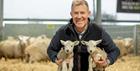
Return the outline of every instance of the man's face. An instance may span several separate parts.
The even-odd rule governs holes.
[[[78,5],[80,6],[75,6],[72,8],[71,15],[73,19],[73,21],[77,29],[84,29],[84,28],[88,22],[88,17],[90,16],[90,12],[87,6],[85,5]]]

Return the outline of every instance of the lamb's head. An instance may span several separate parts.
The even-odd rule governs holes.
[[[74,42],[69,40],[67,41],[60,40],[62,45],[64,45],[64,50],[68,55],[68,53],[72,53],[73,51],[74,46],[78,45],[79,43],[79,41],[74,41]]]
[[[24,47],[28,46],[29,44],[29,38],[31,37],[27,36],[19,35],[18,38],[21,46]]]
[[[124,41],[125,45],[125,47],[128,48],[131,46],[132,46],[133,42],[133,39],[131,38],[124,38],[125,43]]]
[[[92,40],[88,40],[90,41],[81,41],[82,44],[87,46],[87,49],[90,54],[93,54],[96,50],[97,44],[98,44],[102,41],[100,40],[96,40],[98,41]]]

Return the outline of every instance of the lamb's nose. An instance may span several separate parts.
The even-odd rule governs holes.
[[[90,53],[92,53],[92,50],[90,50]]]
[[[66,52],[69,52],[69,50],[66,50]]]

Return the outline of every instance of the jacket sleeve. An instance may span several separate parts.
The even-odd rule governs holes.
[[[102,43],[101,44],[104,49],[107,53],[109,61],[110,61],[110,65],[114,63],[117,59],[120,54],[120,50],[119,49],[115,44],[112,39],[107,32],[106,33],[104,29],[102,32]]]
[[[59,35],[60,35],[59,32],[56,32],[56,33],[53,37],[47,50],[47,51],[49,58],[53,61],[51,62],[55,62],[56,57],[57,59],[57,54],[61,48],[60,38]]]

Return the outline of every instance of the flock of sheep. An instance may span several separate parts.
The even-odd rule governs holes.
[[[5,59],[6,60],[10,58],[19,58],[23,61],[26,62],[31,63],[44,60],[45,61],[50,61],[50,60],[47,53],[47,49],[49,44],[51,40],[52,39],[47,38],[47,36],[46,35],[42,35],[37,37],[32,37],[19,35],[18,38],[10,37],[7,38],[7,39],[0,42],[0,58],[4,57]],[[103,50],[99,49],[94,49],[97,47],[95,46],[101,42],[101,40],[97,40],[99,41],[81,41],[82,44],[88,46],[87,48],[89,53],[90,53],[89,60],[89,70],[87,71],[93,71],[91,70],[95,67],[98,67],[98,65],[92,62],[93,58],[95,58],[96,56],[96,59],[102,60],[107,58],[107,55]],[[132,38],[118,38],[120,39],[115,39],[113,40],[115,43],[119,48],[121,53],[120,57],[121,57],[128,54],[130,52],[132,52],[133,46],[133,42]],[[58,58],[63,58],[64,60],[69,59],[73,60],[73,59],[69,57],[71,57],[73,56],[73,52],[72,51],[74,46],[78,45],[80,43],[77,41],[78,42],[64,41],[61,40],[61,42],[64,46],[65,49],[61,49],[59,53],[58,54]],[[72,70],[73,62],[74,61],[70,61],[69,65],[70,67],[70,69],[65,69],[67,68],[66,65],[67,62],[63,61],[62,65],[58,66],[58,71],[70,71]],[[104,67],[99,67],[100,71],[104,71]],[[93,48],[94,46],[95,48]],[[71,47],[68,47],[69,46]],[[93,56],[94,54],[94,57]]]
[[[6,61],[8,57],[9,58],[19,58],[24,61],[27,62],[32,63],[37,61],[44,60],[48,61],[49,59],[49,58],[46,52],[47,51],[47,47],[49,44],[51,39],[48,38],[44,35],[43,35],[36,37],[32,37],[19,35],[18,38],[10,37],[7,38],[7,39],[0,42],[0,58],[4,57]]]

